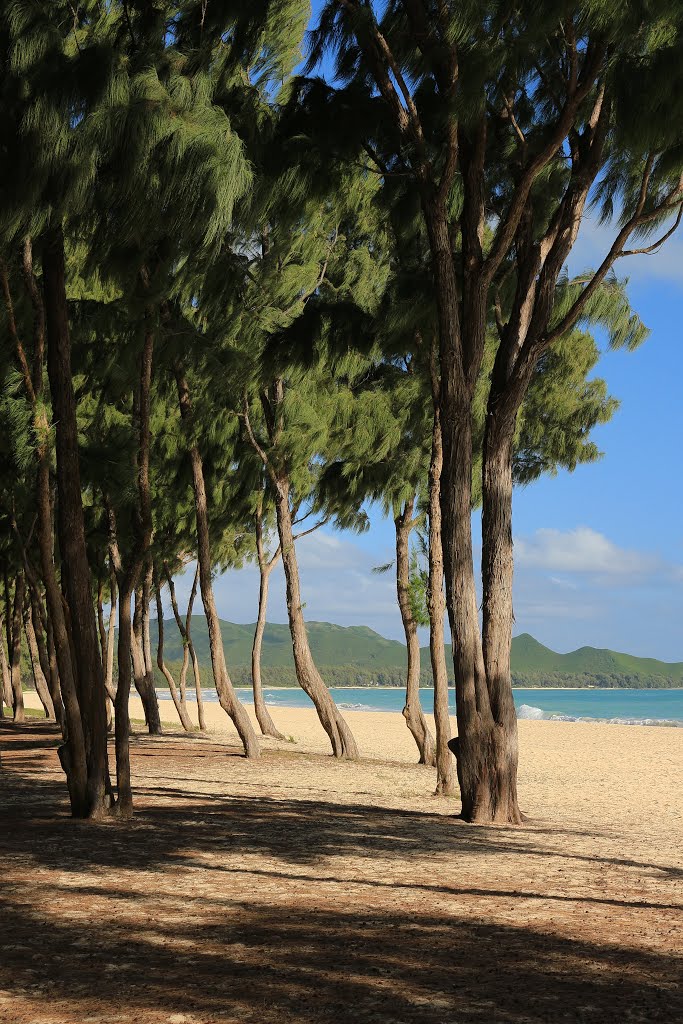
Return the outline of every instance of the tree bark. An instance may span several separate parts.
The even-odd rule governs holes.
[[[100,646],[100,651],[103,664],[105,688],[105,701],[107,721],[107,731],[111,732],[113,723],[112,716],[112,703],[111,694],[107,685],[106,667],[107,649],[107,632],[104,619],[103,596],[103,582],[101,577],[98,582],[97,605],[97,616]]]
[[[437,204],[425,203],[425,216],[428,230],[436,285],[440,346],[441,396],[440,405],[444,456],[441,491],[443,546],[447,603],[451,629],[456,695],[458,737],[449,743],[456,758],[463,819],[474,822],[519,823],[523,820],[516,801],[516,760],[510,753],[517,743],[510,735],[511,722],[493,719],[478,615],[471,532],[472,486],[472,401],[481,364],[486,324],[486,297],[468,277],[467,322],[460,324],[459,298],[445,210]]]
[[[440,490],[443,461],[443,447],[439,403],[439,386],[436,360],[432,359],[431,374],[434,405],[431,454],[428,485],[429,489],[429,576],[427,592],[427,602],[430,625],[430,654],[434,692],[434,712],[436,735],[436,755],[437,781],[435,795],[453,796],[457,789],[455,763],[448,745],[451,737],[447,665],[446,661],[444,637],[445,612],[443,551],[442,546]]]
[[[22,618],[25,590],[24,573],[20,572],[16,575],[11,625],[10,669],[11,677],[13,720],[22,724],[25,720],[25,715],[21,674],[21,646]]]
[[[36,691],[45,710],[46,718],[50,721],[56,721],[55,709],[41,661],[33,619],[31,605],[27,602],[24,612],[24,627],[32,668]]]
[[[194,728],[187,709],[187,705],[183,693],[179,696],[174,679],[164,660],[164,629],[163,608],[160,583],[155,573],[154,580],[154,585],[156,597],[158,637],[157,654],[157,664],[168,684],[171,697],[183,728],[187,732],[192,732]]]
[[[149,696],[150,708],[152,716],[149,722],[149,733],[154,734],[161,734],[162,728],[160,717],[159,704],[155,686],[154,667],[151,650],[151,634],[150,630],[151,598],[153,571],[151,560],[148,560],[145,570],[142,586],[142,650],[145,672],[145,688]]]
[[[71,348],[66,290],[63,235],[60,227],[49,231],[43,247],[43,279],[48,347],[48,372],[56,431],[57,476],[60,552],[74,648],[78,653],[78,663],[73,666],[85,748],[87,771],[87,796],[85,804],[78,813],[95,819],[107,815],[111,806],[111,792],[107,755],[107,735],[104,680],[99,650],[85,537],[80,478],[78,431],[71,367]],[[60,677],[64,691],[64,679],[60,666]]]
[[[113,681],[114,651],[115,647],[117,606],[117,595],[118,589],[115,572],[113,570],[110,575],[110,611],[107,625],[106,642],[105,675],[105,687],[112,702],[116,695],[116,688]]]
[[[288,480],[279,478],[275,487],[275,499],[278,531],[285,575],[287,605],[295,668],[299,684],[313,702],[322,725],[329,737],[334,757],[355,760],[359,758],[358,750],[353,734],[339,711],[312,658],[304,620],[297,559],[293,532]]]
[[[4,705],[6,704],[9,709],[12,705],[12,696],[11,677],[6,648],[4,632],[4,612],[0,609],[0,713],[0,717],[4,717]]]
[[[197,564],[186,611],[186,615],[184,624],[180,615],[177,602],[174,582],[167,565],[164,564],[165,575],[168,583],[174,617],[183,641],[183,660],[180,679],[181,697],[185,691],[185,683],[189,659],[192,664],[198,715],[198,722],[200,731],[206,731],[203,697],[201,689],[201,678],[199,662],[194,647],[191,636],[192,613],[199,580],[199,565]]]
[[[258,615],[254,635],[251,658],[252,680],[255,713],[260,727],[263,734],[281,740],[286,738],[275,726],[264,699],[261,672],[261,660],[262,644],[266,621],[269,584],[270,575],[279,557],[279,549],[270,560],[266,559],[263,542],[263,526],[260,508],[256,516],[256,542],[260,576]]]
[[[46,645],[46,635],[43,624],[49,626],[48,618],[45,614],[41,596],[34,585],[37,581],[29,579],[30,608],[40,666],[46,681],[54,712],[54,717],[64,737],[66,733],[66,726],[56,659],[50,652],[49,641]]]
[[[412,611],[410,597],[410,574],[409,537],[414,524],[413,514],[415,501],[414,497],[405,503],[403,510],[395,517],[396,549],[396,578],[398,602],[406,640],[407,654],[406,701],[402,714],[418,748],[420,764],[434,766],[436,762],[434,742],[428,727],[421,705],[419,693],[420,669],[420,648],[416,622]]]
[[[491,709],[495,724],[491,739],[488,760],[493,764],[495,800],[490,800],[490,812],[493,819],[517,823],[523,820],[517,798],[518,730],[512,687],[510,659],[513,616],[512,465],[514,422],[501,429],[495,422],[495,412],[487,417],[483,457],[482,496],[482,569],[483,591],[482,610],[483,624],[482,639]]]
[[[212,565],[208,511],[203,465],[199,448],[195,441],[190,440],[189,453],[193,477],[198,548],[198,559],[201,595],[207,621],[214,681],[220,705],[233,721],[242,742],[247,757],[256,758],[260,755],[259,741],[244,707],[237,698],[226,665],[219,619],[215,603],[211,575]],[[192,408],[188,385],[181,367],[176,368],[176,377],[181,417],[189,431],[192,425]]]
[[[116,812],[118,817],[126,819],[132,816],[133,806],[130,766],[130,724],[129,705],[131,682],[131,649],[133,640],[131,610],[133,586],[122,583],[119,588],[119,626],[117,651],[118,657],[118,679],[114,707],[117,790]]]
[[[162,730],[160,720],[157,695],[152,682],[151,687],[144,654],[143,625],[143,619],[145,612],[145,600],[143,594],[143,587],[140,583],[135,590],[135,607],[132,624],[130,656],[132,660],[134,684],[142,702],[145,720],[149,734],[160,734]]]

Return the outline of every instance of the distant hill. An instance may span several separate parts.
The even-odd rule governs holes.
[[[521,686],[605,686],[638,688],[683,686],[683,663],[668,663],[598,648],[584,647],[564,655],[553,652],[525,632],[512,640],[512,671],[515,684]],[[385,638],[366,626],[345,627],[323,622],[308,622],[307,627],[313,657],[330,685],[403,685],[405,665],[405,646],[398,641]],[[268,623],[264,636],[262,661],[264,681],[270,685],[295,685],[295,679],[288,625]],[[250,660],[254,626],[220,621],[228,666],[235,682],[243,686],[250,683]],[[204,616],[192,616],[192,635],[199,660],[205,672],[210,671],[210,651],[207,625]],[[168,663],[177,664],[182,658],[182,643],[174,620],[165,620],[165,656]],[[422,651],[422,685],[431,685],[429,651],[426,646]],[[156,624],[152,621],[153,644],[156,644]],[[450,660],[450,646],[446,652]]]

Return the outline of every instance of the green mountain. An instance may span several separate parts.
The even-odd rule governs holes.
[[[683,686],[683,663],[667,663],[648,658],[641,658],[605,649],[583,647],[567,654],[557,654],[525,632],[512,640],[512,670],[515,684],[521,686],[610,686],[638,688]],[[312,653],[326,680],[332,685],[400,685],[404,682],[405,646],[398,641],[386,639],[366,626],[345,627],[323,622],[307,623]],[[262,661],[264,681],[270,685],[295,685],[289,629],[285,624],[268,624],[264,636]],[[250,684],[250,659],[254,625],[220,621],[227,662],[235,683],[242,685]],[[203,616],[192,616],[192,636],[199,660],[206,673],[210,671],[210,655],[207,625]],[[165,620],[165,658],[174,667],[182,658],[182,644],[174,620]],[[424,685],[431,685],[429,650],[425,646],[422,650],[422,680]],[[152,622],[153,643],[156,643],[156,623]]]

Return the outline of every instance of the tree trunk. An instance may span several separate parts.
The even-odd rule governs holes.
[[[158,635],[157,658],[157,664],[168,684],[171,697],[183,728],[187,732],[192,732],[194,728],[188,712],[183,692],[179,697],[175,682],[171,673],[164,662],[164,631],[163,608],[160,583],[155,573],[154,583],[156,598]]]
[[[4,632],[4,612],[0,610],[0,717],[4,717],[4,707],[5,703],[10,709],[12,705],[12,696],[11,677],[8,660]]]
[[[420,648],[416,621],[413,614],[410,598],[410,574],[409,537],[414,524],[413,515],[415,497],[406,502],[402,512],[395,517],[396,545],[396,577],[398,602],[405,634],[407,650],[406,700],[403,713],[408,728],[415,740],[419,753],[419,763],[432,766],[436,763],[433,739],[429,730],[421,705],[419,692],[420,670]]]
[[[44,629],[44,624],[49,627],[48,618],[45,614],[41,596],[34,586],[34,580],[29,580],[30,608],[35,636],[39,662],[46,681],[56,721],[64,737],[66,729],[65,719],[56,660],[54,652],[50,655],[49,642],[46,646],[46,637]]]
[[[84,733],[73,667],[72,647],[60,588],[55,573],[53,549],[54,541],[52,518],[52,505],[48,456],[46,451],[41,453],[39,461],[36,493],[38,518],[37,535],[41,564],[41,572],[46,595],[51,686],[57,682],[64,707],[63,744],[59,754],[67,779],[73,817],[88,817],[90,803]]]
[[[516,727],[512,738],[510,721],[496,721],[490,702],[477,609],[471,530],[472,488],[472,401],[480,364],[478,335],[486,318],[474,301],[467,303],[472,320],[466,344],[460,344],[459,301],[446,217],[426,208],[436,286],[439,326],[441,385],[440,411],[443,442],[443,467],[441,475],[442,536],[447,606],[450,614],[456,687],[458,738],[451,740],[451,749],[456,756],[463,817],[468,821],[520,824],[522,818],[516,799]],[[488,489],[484,507],[493,495]]]
[[[133,805],[130,766],[130,724],[129,705],[131,682],[131,650],[133,641],[131,611],[133,578],[128,585],[122,584],[119,589],[118,676],[114,706],[117,789],[116,815],[125,819],[131,817],[133,812]]]
[[[116,690],[113,680],[114,655],[116,631],[117,599],[117,593],[118,589],[117,585],[115,572],[112,571],[110,575],[110,609],[107,627],[105,669],[105,687],[111,700],[115,700]]]
[[[196,568],[186,611],[185,623],[184,624],[178,609],[174,582],[167,565],[164,564],[165,573],[168,584],[174,617],[183,641],[183,660],[180,679],[181,696],[184,700],[188,662],[192,661],[193,674],[198,715],[198,722],[200,731],[206,731],[206,727],[203,698],[201,688],[201,678],[199,662],[194,647],[191,636],[191,625],[193,608],[199,580],[199,564]]]
[[[436,733],[436,760],[437,774],[436,795],[454,795],[457,789],[455,763],[448,745],[451,737],[448,682],[444,637],[445,602],[443,589],[444,575],[441,523],[440,487],[443,462],[443,450],[440,414],[438,403],[438,376],[434,358],[432,364],[432,383],[434,406],[431,455],[429,473],[429,579],[427,591],[427,601],[430,624],[430,653],[434,692],[434,713]]]
[[[146,566],[142,586],[142,649],[145,671],[145,690],[149,694],[150,708],[152,716],[148,724],[150,734],[161,734],[162,730],[158,699],[155,686],[154,665],[152,658],[151,647],[150,619],[151,611],[151,597],[153,574],[151,559]]]
[[[293,532],[288,480],[280,478],[275,488],[277,524],[286,582],[286,597],[295,668],[299,684],[314,703],[320,721],[330,740],[334,757],[355,760],[359,758],[358,749],[351,730],[343,718],[314,663],[310,649],[303,614],[298,566]]]
[[[255,712],[262,734],[281,740],[287,738],[277,729],[264,700],[261,673],[261,657],[263,636],[266,624],[267,607],[270,575],[279,557],[278,553],[267,562],[264,551],[262,521],[260,510],[256,517],[256,540],[260,574],[260,583],[258,613],[252,648],[251,663]]]
[[[33,673],[35,688],[46,714],[46,718],[50,721],[56,721],[55,708],[50,694],[46,677],[44,673],[39,652],[37,639],[32,614],[30,602],[25,609],[24,616],[24,627]]]
[[[10,659],[13,716],[14,722],[21,723],[25,722],[25,715],[21,674],[21,647],[22,617],[25,589],[24,576],[21,571],[16,578],[11,623],[11,636]]]
[[[60,227],[50,232],[43,247],[43,280],[48,346],[48,372],[56,432],[56,447],[60,552],[74,648],[78,653],[78,663],[73,666],[85,747],[87,771],[87,800],[77,813],[96,819],[107,815],[111,805],[107,750],[107,735],[104,680],[99,650],[85,537],[80,479],[78,431],[71,367],[71,349],[66,292],[63,235]],[[60,676],[64,693],[64,679],[60,666]]]
[[[68,737],[68,727],[65,706],[63,700],[52,626],[49,616],[47,616],[46,642],[48,661],[48,675],[49,687],[63,739],[66,741]]]
[[[108,733],[111,732],[113,723],[112,718],[112,701],[111,696],[107,682],[106,668],[107,648],[107,632],[105,624],[103,602],[103,582],[101,578],[98,582],[97,605],[97,615],[101,656],[103,664],[105,688],[105,701]]]
[[[142,702],[146,726],[150,734],[161,734],[161,727],[157,697],[153,684],[151,687],[143,650],[143,617],[145,604],[142,583],[135,588],[135,609],[132,623],[130,656],[132,660],[134,684]]]
[[[198,445],[192,441],[189,450],[193,479],[198,547],[198,559],[201,595],[207,621],[214,681],[220,705],[233,721],[242,742],[247,757],[256,758],[260,755],[259,742],[245,708],[237,698],[226,665],[219,619],[215,603],[211,576],[212,564],[207,500],[202,460]],[[192,420],[192,410],[189,389],[182,370],[178,366],[176,373],[181,418],[189,428]]]
[[[513,620],[512,457],[515,423],[496,424],[496,413],[490,410],[487,420],[484,443],[482,485],[482,579],[483,583],[482,622],[483,651],[492,716],[495,723],[489,744],[488,762],[492,764],[494,780],[490,802],[490,813],[493,820],[516,823],[523,820],[517,798],[518,732],[511,680],[510,659]],[[495,408],[495,396],[492,388],[491,400]]]

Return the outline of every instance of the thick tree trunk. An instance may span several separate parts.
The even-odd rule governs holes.
[[[21,572],[16,575],[11,625],[10,667],[11,677],[13,718],[15,722],[22,724],[25,720],[25,715],[21,674],[21,648],[22,618],[25,590],[24,574]]]
[[[330,740],[335,758],[359,759],[358,749],[351,730],[343,718],[314,663],[310,649],[303,615],[299,576],[292,522],[289,494],[289,485],[287,479],[279,479],[275,491],[277,524],[286,582],[286,597],[295,668],[299,684],[314,703],[320,721]]]
[[[43,278],[48,347],[48,371],[56,431],[56,447],[60,552],[74,648],[78,655],[78,663],[73,665],[85,746],[87,769],[87,804],[82,809],[84,816],[98,818],[108,814],[111,804],[107,752],[107,735],[104,680],[99,650],[85,537],[80,479],[78,431],[71,367],[71,349],[66,292],[63,235],[59,227],[51,231],[43,248]],[[60,664],[60,677],[64,686]]]
[[[436,733],[436,760],[437,774],[436,795],[453,795],[457,790],[455,762],[448,746],[451,736],[447,667],[444,638],[445,603],[443,588],[444,575],[441,524],[440,486],[443,461],[443,449],[440,416],[438,405],[438,382],[434,366],[432,376],[435,402],[433,422],[432,445],[429,473],[429,578],[427,594],[427,601],[430,624],[430,653],[434,691],[434,713]]]
[[[449,744],[456,757],[464,820],[475,822],[521,823],[522,817],[516,801],[516,757],[511,755],[510,722],[496,722],[492,714],[478,615],[471,532],[472,470],[472,403],[483,350],[486,315],[486,294],[479,294],[473,284],[468,283],[467,313],[471,321],[461,326],[467,336],[462,344],[459,316],[459,300],[445,210],[424,204],[435,273],[439,322],[441,386],[441,419],[444,454],[441,492],[443,545],[447,601],[451,630],[455,681],[458,737]]]
[[[207,500],[202,460],[198,445],[192,442],[189,451],[193,477],[198,548],[198,559],[201,595],[207,621],[214,681],[220,705],[233,721],[242,742],[247,757],[255,758],[260,755],[259,741],[245,708],[237,698],[226,665],[219,619],[215,603],[211,576],[212,564]],[[178,367],[176,375],[181,415],[184,422],[190,427],[192,419],[192,410],[189,389],[182,370]]]
[[[420,648],[416,622],[412,611],[410,597],[410,572],[409,537],[414,524],[413,515],[415,497],[406,502],[402,512],[395,517],[396,547],[396,577],[398,602],[405,634],[407,649],[406,700],[403,713],[408,728],[415,740],[419,753],[419,763],[434,766],[436,762],[434,743],[421,706],[419,692],[420,670]]]
[[[179,695],[174,679],[164,660],[164,631],[163,608],[159,579],[154,578],[154,583],[156,598],[158,635],[157,656],[157,664],[168,684],[171,697],[183,728],[187,732],[193,731],[194,727],[188,712],[184,692]]]
[[[165,563],[165,573],[168,584],[174,617],[183,641],[183,660],[180,679],[181,696],[183,700],[186,689],[186,678],[190,659],[192,664],[198,715],[198,722],[200,731],[206,731],[206,727],[203,698],[201,687],[201,675],[199,663],[191,636],[191,627],[193,608],[199,580],[199,565],[197,565],[189,598],[184,623],[180,615],[177,602],[174,581]]]
[[[24,628],[31,662],[35,688],[45,711],[46,718],[51,721],[56,721],[55,709],[41,662],[36,634],[32,617],[31,605],[27,604],[24,614]]]
[[[517,797],[518,737],[517,719],[513,696],[510,663],[511,640],[513,623],[512,458],[514,421],[500,431],[495,425],[495,415],[489,414],[484,441],[482,488],[482,568],[483,590],[482,610],[483,622],[482,640],[491,710],[495,725],[492,735],[489,758],[493,762],[494,784],[490,810],[493,820],[517,823],[523,820]]]
[[[265,632],[270,574],[279,557],[277,553],[270,561],[266,560],[263,541],[263,529],[260,509],[256,519],[256,541],[260,575],[260,583],[258,613],[251,654],[252,681],[255,712],[262,734],[281,740],[286,738],[275,726],[264,699],[261,672],[261,660],[263,636]]]

